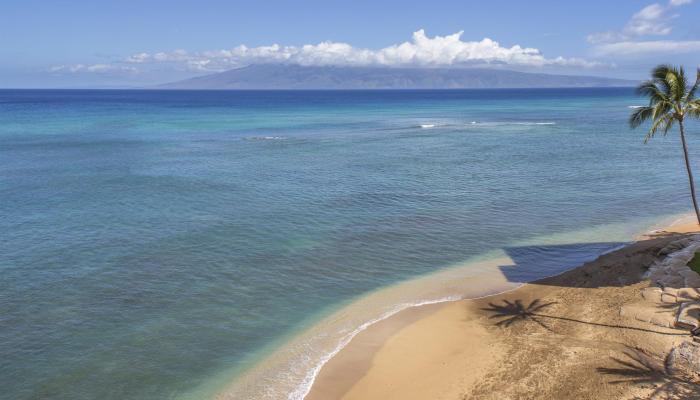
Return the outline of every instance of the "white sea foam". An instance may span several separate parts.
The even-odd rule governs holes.
[[[628,106],[628,108],[633,109],[638,109],[643,107],[644,106],[636,105],[632,105]]]
[[[498,266],[512,265],[512,259],[492,254],[480,261],[476,260],[422,277],[381,289],[346,306],[322,320],[314,327],[288,343],[287,352],[266,368],[273,367],[274,371],[267,370],[267,380],[254,379],[248,382],[248,389],[258,388],[253,396],[248,390],[242,397],[238,390],[230,391],[221,399],[243,398],[303,400],[309,393],[322,368],[341,351],[359,334],[373,325],[409,308],[469,298],[478,298],[514,290],[525,283],[507,280],[499,281],[492,278],[504,277]],[[559,235],[534,238],[517,245],[555,245],[559,243],[592,243],[602,238],[629,237],[642,229],[623,224],[592,228]],[[625,246],[622,244],[578,257],[573,254],[564,267],[547,275],[553,276]],[[367,311],[381,309],[383,304],[387,307],[376,316],[365,315]],[[422,299],[415,301],[406,300],[419,294]],[[644,231],[648,231],[650,224],[646,223]],[[280,387],[275,386],[283,381],[287,381]],[[477,280],[483,283],[474,287]],[[545,278],[540,274],[536,279]]]
[[[506,125],[510,124],[515,125],[522,125],[526,126],[537,125],[556,125],[556,123],[554,122],[535,122],[525,121],[521,122],[517,121],[519,122],[513,122],[503,123]]]
[[[393,309],[379,317],[369,321],[363,324],[350,334],[344,337],[338,345],[330,352],[325,355],[307,375],[302,383],[298,386],[296,390],[290,394],[288,400],[303,400],[310,391],[313,384],[323,366],[348,345],[353,338],[358,334],[376,323],[388,318],[403,310],[413,307],[444,302],[455,301],[466,298],[475,299],[513,291],[525,284],[525,282],[516,285],[508,289],[491,293],[476,297],[450,296],[439,299],[419,302],[413,304],[405,303],[398,305]],[[538,279],[542,279],[559,275],[577,266],[594,260],[601,256],[614,252],[623,248],[632,242],[625,242],[595,254],[590,254],[586,257],[576,260],[576,262],[564,270],[545,276],[538,277]],[[650,228],[646,227],[643,231],[648,232]]]
[[[277,399],[302,400],[307,396],[323,366],[341,351],[359,334],[373,325],[409,308],[489,295],[519,286],[521,284],[494,279],[493,273],[498,265],[508,265],[509,259],[493,255],[475,263],[469,262],[456,269],[452,268],[379,289],[356,300],[331,313],[304,331],[297,334],[259,363],[217,396],[216,399],[254,399],[258,400]],[[492,278],[486,278],[491,283],[474,286],[472,280],[485,273]]]
[[[511,125],[528,126],[551,125],[556,125],[556,122],[544,121],[545,122],[531,121],[490,121],[482,122],[472,121],[467,125],[492,126],[506,126]]]
[[[385,313],[379,317],[368,321],[364,323],[354,330],[342,338],[338,344],[334,349],[322,356],[316,364],[307,374],[303,380],[293,392],[289,394],[288,400],[302,400],[307,396],[311,389],[313,384],[324,365],[340,352],[344,348],[349,344],[354,337],[371,326],[392,316],[408,308],[459,300],[461,298],[457,296],[450,296],[444,298],[413,303],[414,304],[406,303],[397,305],[395,308]]]
[[[333,350],[325,354],[313,368],[307,374],[300,385],[289,395],[288,400],[303,400],[309,393],[323,366],[327,363],[348,345],[355,336],[377,323],[389,318],[402,311],[410,308],[433,304],[469,299],[474,300],[496,295],[507,293],[516,290],[528,282],[521,282],[510,288],[504,290],[492,292],[484,295],[467,297],[461,296],[449,296],[433,300],[429,300],[412,303],[403,303],[396,306],[391,310],[378,317],[364,323],[343,338]],[[632,242],[625,242],[596,254],[591,254],[586,257],[577,260],[573,266],[549,275],[537,277],[537,279],[544,279],[563,274],[571,269],[589,262],[593,261],[602,256],[622,249]]]
[[[482,122],[474,120],[466,123],[466,126],[482,126],[487,127],[491,126],[495,127],[498,126],[549,126],[556,125],[556,122],[548,121],[482,121]],[[449,128],[453,127],[456,128],[465,126],[464,122],[455,122],[451,123],[429,123],[414,125],[411,127],[416,128],[426,129],[437,128]]]
[[[248,137],[245,139],[255,141],[261,140],[259,141],[268,140],[284,140],[285,138],[286,137],[278,136],[251,136],[253,137]]]

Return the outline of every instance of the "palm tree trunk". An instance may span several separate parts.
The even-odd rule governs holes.
[[[689,161],[687,146],[684,133],[684,128],[683,121],[682,118],[679,122],[680,133],[684,154],[685,163],[687,170],[692,200],[697,220],[700,225],[700,211],[699,211],[696,197],[693,177],[691,167]]]

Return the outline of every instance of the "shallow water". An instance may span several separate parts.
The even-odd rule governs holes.
[[[443,282],[386,292],[377,289],[453,266],[451,279],[477,273],[484,258],[509,256],[519,268],[500,270],[511,284],[557,271],[630,239],[635,232],[663,217],[688,210],[689,202],[680,148],[675,134],[642,145],[643,131],[631,132],[625,123],[631,106],[643,103],[627,89],[568,89],[550,90],[243,92],[79,91],[0,91],[0,229],[4,233],[0,246],[0,397],[11,399],[121,399],[200,398],[224,389],[258,398],[285,398],[291,392],[301,393],[309,371],[359,325],[405,305],[466,294],[470,281],[447,287]],[[251,387],[225,389],[237,375]],[[689,126],[691,156],[700,129]],[[261,385],[273,370],[280,386]],[[344,324],[326,324],[342,312]]]

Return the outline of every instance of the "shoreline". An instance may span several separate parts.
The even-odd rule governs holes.
[[[464,280],[474,277],[482,279],[493,272],[492,268],[500,264],[508,264],[507,259],[494,257],[469,263],[469,273],[464,277],[464,272],[456,268],[452,268],[431,273],[426,276],[401,282],[387,287],[383,287],[342,304],[322,319],[294,334],[271,354],[255,365],[225,389],[213,397],[218,400],[225,400],[243,398],[254,398],[251,393],[258,395],[258,391],[248,392],[248,389],[265,384],[275,385],[279,383],[275,374],[268,375],[268,371],[278,372],[293,358],[297,358],[300,350],[306,350],[310,348],[308,340],[324,336],[327,324],[354,318],[357,322],[348,324],[353,327],[340,337],[338,342],[331,345],[313,366],[304,372],[304,379],[299,384],[295,384],[284,398],[292,400],[302,400],[306,398],[322,368],[349,345],[355,337],[375,325],[392,318],[406,310],[439,305],[461,300],[465,296],[443,296],[441,291],[455,292],[434,284],[450,281],[450,277],[458,277]],[[468,298],[482,298],[497,293],[507,292],[522,286],[522,283],[513,284],[492,279],[489,286],[477,288],[473,287],[468,288],[473,294]],[[373,314],[378,308],[383,310],[377,316],[366,319],[348,315],[359,310],[367,310]],[[420,285],[428,281],[433,291],[421,292],[426,299],[416,301],[413,294],[421,291]],[[276,393],[263,398],[279,398]],[[321,339],[321,345],[328,344]]]
[[[287,398],[291,400],[314,399],[313,393],[324,370],[352,346],[359,336],[395,321],[403,320],[406,313],[420,312],[424,309],[437,309],[448,304],[468,300],[476,300],[508,293],[519,289],[531,282],[557,276],[608,253],[626,247],[642,233],[665,225],[674,224],[688,217],[678,214],[636,223],[641,227],[624,234],[626,223],[591,227],[578,231],[567,232],[550,237],[539,237],[528,240],[534,243],[552,244],[578,242],[581,231],[584,245],[602,236],[627,237],[626,241],[603,244],[615,246],[595,251],[581,259],[575,254],[566,254],[565,265],[558,265],[562,260],[558,261],[554,272],[515,282],[504,276],[502,267],[516,264],[507,254],[499,255],[500,250],[487,253],[474,259],[415,278],[384,287],[341,304],[314,323],[290,335],[283,345],[276,348],[229,384],[212,391],[215,399],[256,398],[265,399]],[[342,335],[334,340],[326,335],[330,325],[338,322],[349,323],[344,327]],[[280,374],[287,377],[299,376],[297,383],[280,381]],[[296,361],[313,359],[313,353],[318,357],[312,364],[295,365]],[[475,287],[473,279],[479,280],[479,286]],[[264,394],[259,391],[260,387],[266,387]],[[223,373],[218,380],[224,380]],[[570,257],[577,261],[571,262]],[[289,371],[290,366],[295,370]]]
[[[452,398],[459,392],[465,399],[464,388],[469,387],[483,377],[483,371],[493,369],[495,360],[500,360],[504,355],[493,349],[495,342],[483,324],[469,323],[480,317],[473,314],[465,319],[462,304],[486,304],[488,300],[522,294],[528,297],[530,292],[536,292],[539,297],[557,289],[550,287],[542,287],[543,282],[554,280],[595,263],[606,256],[614,257],[619,253],[623,254],[641,243],[668,235],[697,232],[700,228],[687,215],[670,222],[669,226],[654,229],[637,236],[634,241],[602,253],[598,257],[579,266],[505,291],[476,298],[465,298],[444,303],[408,308],[386,319],[376,323],[360,333],[321,368],[305,399],[309,400],[397,398],[407,399],[416,398]],[[451,364],[452,369],[458,370],[459,379],[453,377],[453,385],[457,381],[457,386],[450,389],[435,389],[445,386],[450,379],[433,379],[431,365],[436,363]],[[394,384],[410,386],[408,392],[393,388]],[[456,326],[459,333],[447,336],[444,332],[455,331]],[[457,358],[452,355],[457,352],[468,357]],[[421,374],[410,376],[414,372],[411,368],[420,370]],[[429,387],[422,393],[416,386]],[[406,358],[405,354],[411,354],[410,359]],[[436,337],[442,343],[436,344]]]

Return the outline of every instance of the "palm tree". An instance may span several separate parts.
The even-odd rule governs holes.
[[[693,204],[698,222],[700,225],[700,213],[696,199],[693,176],[689,160],[684,128],[684,122],[686,118],[700,118],[700,99],[694,98],[700,84],[700,69],[698,69],[695,84],[689,88],[683,68],[678,68],[668,65],[659,65],[652,72],[652,78],[637,87],[637,94],[649,97],[649,106],[637,108],[630,117],[629,121],[631,128],[636,128],[648,120],[653,121],[643,143],[647,143],[661,129],[665,136],[675,123],[678,123]]]

